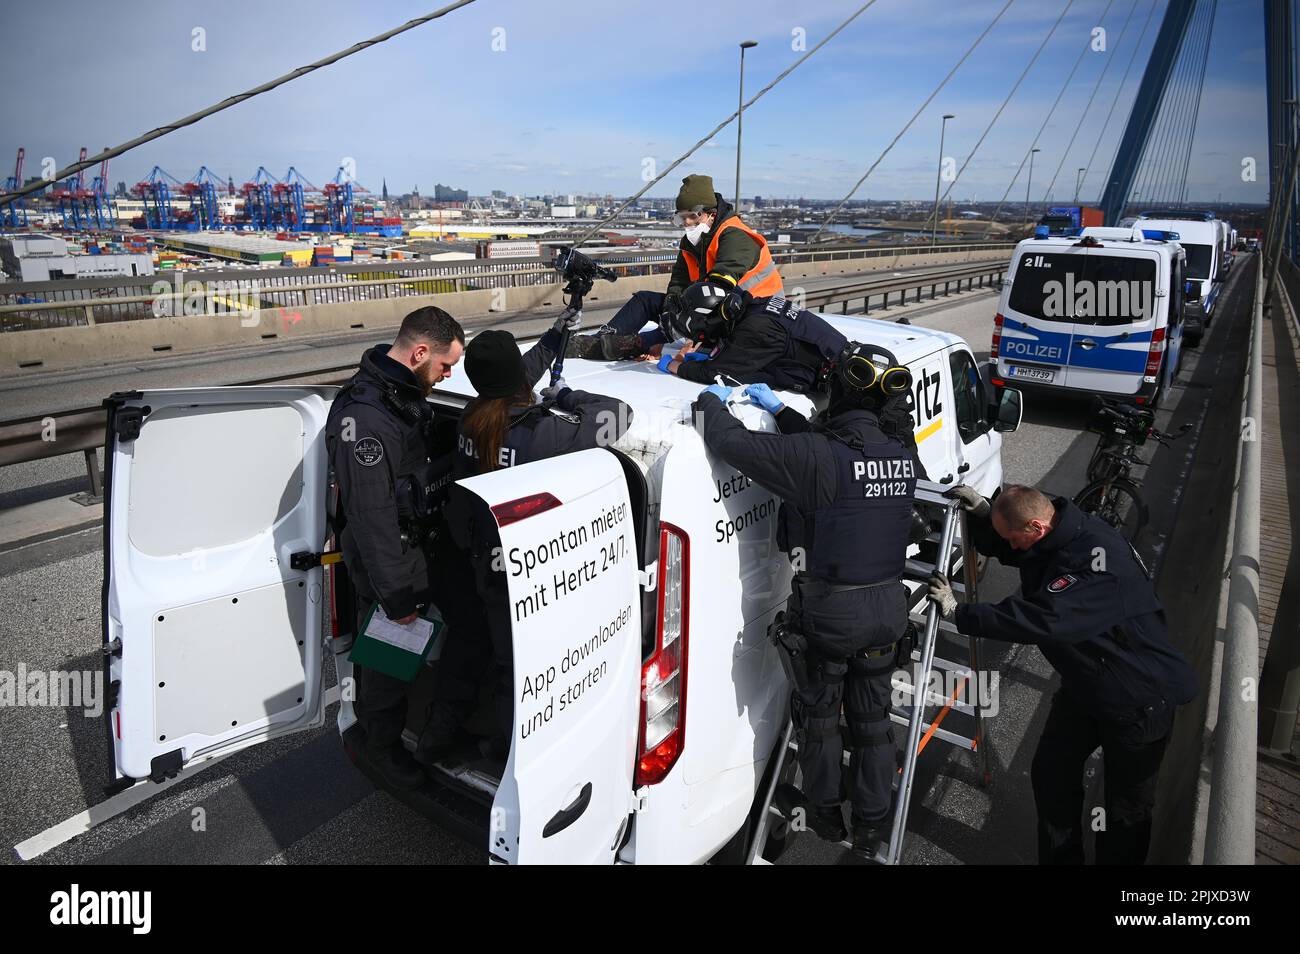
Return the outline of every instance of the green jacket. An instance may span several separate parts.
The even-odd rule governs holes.
[[[734,285],[758,263],[759,248],[750,236],[738,229],[729,229],[720,237],[713,270],[707,274],[721,276],[731,280],[722,284]],[[719,194],[715,193],[718,211],[712,226],[701,238],[698,245],[691,245],[684,236],[680,243],[678,256],[671,273],[667,290],[668,294],[681,293],[692,281],[684,257],[690,254],[696,261],[701,275],[706,274],[704,265],[705,253],[716,230],[728,219],[738,215],[732,206]]]

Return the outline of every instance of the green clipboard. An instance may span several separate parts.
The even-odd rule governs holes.
[[[355,640],[349,656],[351,662],[407,682],[413,681],[445,628],[445,623],[436,607],[430,604],[412,624],[401,626],[389,620],[378,603],[373,603]],[[426,637],[423,631],[426,626],[430,629]]]

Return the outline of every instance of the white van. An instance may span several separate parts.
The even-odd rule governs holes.
[[[1216,219],[1220,232],[1220,257],[1222,265],[1221,272],[1225,279],[1230,272],[1235,256],[1235,232],[1227,221],[1220,219]]]
[[[790,591],[791,565],[776,546],[777,499],[707,453],[688,415],[701,386],[659,373],[653,364],[568,361],[564,373],[574,387],[617,395],[635,408],[635,422],[614,449],[595,449],[467,479],[461,483],[490,506],[499,526],[514,618],[515,735],[506,763],[444,763],[416,793],[394,793],[501,862],[697,862],[743,858],[767,770],[787,721],[790,690],[766,630]],[[106,716],[116,778],[161,780],[188,766],[323,723],[323,656],[332,652],[342,691],[337,727],[359,766],[347,642],[326,630],[336,614],[319,558],[326,535],[327,460],[322,430],[335,388],[270,386],[145,391],[109,398],[105,517],[104,639],[111,699]],[[988,387],[964,341],[950,334],[872,320],[827,316],[848,337],[884,345],[914,371],[919,453],[933,481],[970,484],[989,495],[1002,481],[1001,435],[1020,424],[1020,392]],[[473,392],[461,366],[430,398],[440,416],[457,417]],[[731,409],[752,429],[773,430],[771,415],[739,401]],[[786,394],[788,404],[811,414],[807,397]],[[769,855],[782,850],[783,829],[765,843]],[[417,697],[431,681],[420,677],[411,689]]]
[[[1186,277],[1194,283],[1188,301],[1199,304],[1207,326],[1212,320],[1215,306],[1221,286],[1224,264],[1222,248],[1226,235],[1219,221],[1209,212],[1150,211],[1140,215],[1137,227],[1146,230],[1159,230],[1177,233],[1178,239],[1186,254]]]
[[[1130,228],[1090,227],[1073,236],[1041,236],[1018,243],[1001,294],[991,345],[991,359],[996,362],[995,385],[1007,381],[1036,390],[1108,395],[1154,406],[1165,394],[1178,372],[1184,338],[1184,250],[1168,233],[1155,231],[1143,220]],[[1200,336],[1198,327],[1187,336]]]

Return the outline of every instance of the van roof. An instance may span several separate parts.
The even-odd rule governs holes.
[[[1138,227],[1150,229],[1160,229],[1178,232],[1182,243],[1205,244],[1202,239],[1207,236],[1218,236],[1219,226],[1216,220],[1173,219],[1141,218]]]
[[[1173,248],[1179,243],[1158,239],[1142,237],[1136,240],[1131,237],[1136,233],[1140,234],[1141,229],[1113,227],[1087,227],[1078,235],[1050,235],[1045,237],[1024,239],[1017,246],[1016,252],[1068,248],[1078,246],[1082,237],[1091,237],[1099,243],[1096,247],[1129,251],[1149,251],[1161,256],[1173,254]],[[1141,228],[1154,229],[1155,225],[1142,221]]]
[[[563,370],[565,381],[573,388],[613,396],[628,403],[637,416],[661,413],[665,407],[688,408],[705,386],[659,372],[655,363],[635,361],[595,361],[570,358],[565,360]],[[831,324],[852,340],[875,344],[888,349],[902,363],[908,363],[963,341],[959,336],[914,325],[900,325],[893,322],[860,317],[819,313]],[[464,361],[456,365],[450,378],[438,385],[433,392],[471,397],[476,393],[464,370]]]

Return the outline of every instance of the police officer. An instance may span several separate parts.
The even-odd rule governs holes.
[[[567,356],[609,360],[632,358],[649,352],[657,352],[662,344],[674,337],[669,330],[668,319],[683,309],[682,297],[688,286],[705,280],[725,293],[736,289],[761,300],[783,292],[783,285],[763,235],[746,225],[731,205],[714,188],[712,178],[706,175],[686,175],[677,196],[673,223],[684,230],[666,292],[637,291],[607,324],[592,335],[571,337]],[[642,330],[647,324],[659,323],[658,329]]]
[[[456,320],[439,308],[427,305],[405,316],[393,345],[381,344],[366,351],[354,376],[333,401],[326,425],[326,443],[339,494],[334,521],[348,574],[356,594],[358,631],[371,607],[377,602],[386,616],[399,623],[412,622],[433,596],[430,569],[423,545],[428,526],[427,500],[437,456],[448,459],[450,439],[439,448],[427,396],[435,384],[449,376],[464,352],[464,331]],[[383,673],[360,665],[356,669],[356,713],[364,732],[368,761],[391,785],[410,788],[420,784],[424,774],[400,742],[407,715],[407,683]]]
[[[532,390],[556,355],[563,319],[522,356],[515,338],[506,330],[488,330],[475,335],[465,352],[466,372],[478,395],[461,414],[453,472],[455,480],[616,442],[631,423],[632,409],[621,400],[569,388],[562,379],[543,390],[540,402]],[[494,754],[504,756],[512,736],[512,644],[507,583],[501,561],[493,559],[493,549],[499,545],[494,522],[464,489],[453,487],[449,506],[453,537],[466,550],[475,573],[477,590],[485,605],[490,642],[496,737],[492,741]]]
[[[875,857],[887,836],[895,755],[889,711],[890,681],[908,624],[906,587],[901,582],[909,536],[916,476],[915,453],[882,429],[878,411],[891,397],[911,390],[911,374],[884,349],[851,342],[837,361],[830,379],[830,405],[809,428],[777,410],[782,434],[751,432],[730,415],[723,402],[731,390],[713,385],[695,403],[697,426],[712,453],[782,499],[778,540],[797,568],[787,612],[774,628],[774,638],[793,685],[792,709],[805,790],[784,793],[782,807],[789,810],[788,798],[807,804],[809,826],[822,837],[836,842],[846,838],[841,803],[841,706],[846,710],[850,767],[845,784],[852,807],[853,849],[862,856]],[[750,399],[765,405],[771,392],[749,388]]]
[[[1163,610],[1146,570],[1134,550],[1115,529],[1065,498],[1050,498],[1030,487],[1008,485],[991,504],[971,487],[960,486],[948,492],[969,512],[972,539],[978,550],[1020,570],[1021,593],[994,604],[958,604],[942,575],[930,579],[930,594],[963,634],[1036,645],[1061,676],[1032,764],[1031,776],[1038,818],[1038,849],[1040,864],[1082,863],[1083,763],[1099,745],[1104,755],[1105,818],[1097,835],[1096,861],[1107,864],[1143,864],[1148,850],[1157,774],[1177,706],[1193,700],[1198,687],[1188,662],[1169,640]]]
[[[847,339],[816,313],[800,308],[780,295],[758,300],[742,290],[729,291],[706,280],[688,287],[682,296],[682,311],[671,319],[672,338],[685,337],[689,343],[674,355],[663,355],[658,362],[659,370],[698,383],[709,383],[719,375],[736,383],[763,383],[779,389],[805,394],[824,388],[826,371],[847,344]]]

